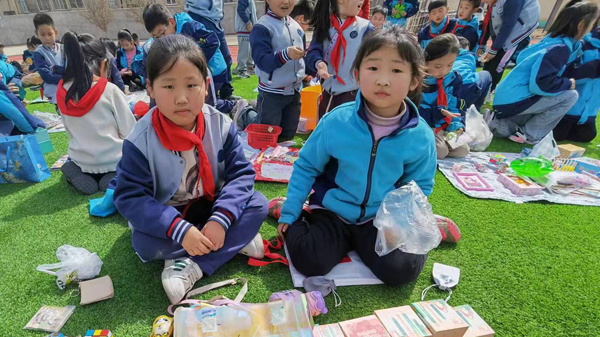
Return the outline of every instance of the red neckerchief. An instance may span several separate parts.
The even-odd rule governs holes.
[[[485,46],[484,39],[488,29],[493,9],[494,4],[490,5],[488,5],[488,10],[484,18],[482,35],[480,40],[479,43],[480,48],[482,48]]]
[[[437,97],[437,106],[442,107],[446,109],[448,104],[447,100],[447,96],[444,89],[444,77],[437,79],[438,94]]]
[[[443,28],[444,29],[440,30],[438,34],[435,34],[431,32],[431,26],[429,32],[430,36],[434,38],[444,33],[449,24],[450,20],[451,21],[446,15],[446,23]]]
[[[65,100],[67,92],[63,86],[63,79],[59,82],[56,94],[57,104],[62,114],[73,117],[81,117],[88,113],[95,105],[101,97],[104,91],[108,81],[106,78],[100,78],[95,85],[92,86],[85,95],[76,102],[71,99],[66,103]]]
[[[339,18],[333,13],[331,15],[331,22],[334,29],[336,29],[338,36],[335,43],[331,53],[331,62],[335,71],[338,82],[345,86],[344,82],[338,73],[339,65],[344,63],[345,54],[346,46],[346,41],[343,34],[344,30],[356,21],[356,17],[348,17],[340,28]],[[341,56],[342,49],[344,54],[343,59]]]
[[[202,142],[205,131],[204,116],[202,112],[199,113],[196,123],[196,133],[185,130],[167,118],[156,108],[152,116],[152,124],[162,144],[167,150],[174,151],[189,151],[195,147],[198,152],[198,165],[199,169],[198,176],[202,181],[203,197],[210,201],[214,200],[215,188],[214,180],[211,167]]]
[[[459,28],[464,28],[469,26],[467,25],[462,25],[458,24],[458,21],[457,21],[454,28],[452,32],[452,34],[456,34],[455,33],[458,27]]]

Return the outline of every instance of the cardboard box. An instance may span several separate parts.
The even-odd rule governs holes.
[[[543,191],[543,187],[526,178],[520,177],[516,175],[508,174],[499,174],[497,180],[500,182],[514,194],[517,195],[523,195],[530,196],[539,194]]]
[[[344,337],[344,335],[341,329],[337,323],[336,324],[320,325],[314,327],[313,332],[314,337]]]
[[[378,320],[376,316],[373,315],[346,321],[338,323],[346,337],[390,337],[390,336],[385,328],[382,323]]]
[[[493,337],[495,333],[489,325],[468,305],[453,307],[457,313],[469,326],[469,328],[463,337]]]
[[[390,334],[395,337],[431,337],[432,335],[425,325],[410,306],[404,306],[400,307],[380,310],[376,310],[375,314]]]
[[[582,157],[585,151],[585,148],[579,147],[572,144],[565,144],[561,145],[557,145],[560,152],[560,158],[564,158],[566,159]]]
[[[600,177],[600,160],[593,159],[588,157],[581,157],[583,158],[577,158],[572,160],[576,162],[576,164],[575,171],[580,173],[583,171],[585,171],[592,174],[597,176]]]
[[[435,300],[414,303],[410,305],[435,337],[463,337],[469,327],[467,323],[459,317],[455,310],[447,304],[444,300],[439,299]]]

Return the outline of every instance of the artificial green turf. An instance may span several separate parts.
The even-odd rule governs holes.
[[[463,238],[457,245],[443,244],[431,253],[422,274],[416,282],[399,288],[380,286],[343,287],[338,290],[344,304],[335,309],[332,298],[326,299],[331,314],[315,318],[316,323],[330,323],[371,314],[376,309],[405,305],[420,300],[421,290],[432,283],[431,272],[434,261],[461,268],[461,280],[450,301],[451,305],[469,304],[492,326],[499,336],[600,336],[600,275],[598,271],[600,251],[600,208],[542,203],[515,204],[502,201],[469,198],[458,191],[438,172],[436,176],[436,185],[430,200],[435,212],[451,217],[460,226]],[[0,185],[0,308],[4,321],[3,336],[43,336],[41,332],[28,332],[21,329],[42,305],[77,305],[77,309],[62,331],[68,335],[84,334],[87,329],[110,329],[117,336],[149,336],[153,318],[167,313],[168,300],[160,282],[162,262],[142,263],[132,251],[130,231],[121,215],[104,218],[89,217],[87,197],[79,195],[68,185],[60,172],[53,172],[50,179],[37,184]],[[114,283],[115,299],[87,306],[78,306],[79,299],[69,295],[76,287],[72,285],[64,292],[55,285],[55,277],[35,271],[36,265],[57,262],[55,251],[62,244],[84,247],[100,256],[104,264],[100,275],[110,275]],[[238,256],[211,277],[201,280],[198,285],[241,276],[248,278],[250,291],[245,300],[249,302],[265,302],[272,292],[293,288],[289,272],[283,265],[271,265],[260,268],[246,266],[246,258]],[[49,166],[67,151],[68,139],[65,133],[51,135],[55,150],[45,156]],[[235,93],[250,99],[255,98],[256,77],[244,80],[234,80]],[[257,183],[256,188],[269,198],[286,195],[286,185]],[[519,152],[523,147],[505,140],[494,140],[488,151]],[[274,220],[267,220],[261,230],[263,238],[273,238],[276,232]],[[598,138],[591,144],[585,145],[588,155],[599,159]],[[204,299],[221,293],[233,297],[238,289],[232,288],[207,294]],[[38,110],[53,111],[52,106],[28,106],[29,111]],[[445,297],[446,293],[431,291],[427,298]],[[36,97],[37,93],[31,93],[28,99]]]

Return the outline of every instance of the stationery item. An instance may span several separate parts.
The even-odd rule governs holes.
[[[81,299],[80,304],[85,305],[109,299],[114,297],[114,290],[112,281],[109,276],[102,277],[86,281],[79,282],[79,287],[81,295]]]
[[[314,326],[313,333],[314,337],[344,337],[344,335],[341,329],[337,323],[333,324]]]
[[[88,330],[86,333],[85,337],[112,337],[112,334],[110,330]]]
[[[489,325],[468,305],[458,306],[453,308],[457,313],[469,326],[468,330],[463,337],[493,337],[495,333]]]
[[[561,144],[563,145],[558,145],[558,148],[560,152],[560,154],[559,158],[563,158],[568,159],[582,157],[585,152],[585,148],[573,145],[574,144]]]
[[[375,315],[368,316],[338,323],[339,324],[346,337],[390,337],[390,335],[382,324]]]
[[[410,306],[404,306],[400,307],[380,310],[376,310],[375,314],[390,334],[395,337],[432,337],[431,333]]]
[[[59,331],[70,317],[75,309],[75,306],[55,307],[57,306],[42,306],[24,328],[28,330],[35,330],[49,332],[59,332]]]
[[[517,195],[522,195],[529,196],[536,195],[542,192],[543,187],[535,183],[527,178],[509,174],[499,174],[498,177],[498,181],[500,182],[514,194]]]
[[[459,183],[468,191],[494,191],[494,188],[490,186],[488,182],[478,173],[457,172],[453,172],[453,174]]]
[[[435,337],[463,337],[470,326],[460,318],[454,309],[449,306],[444,300],[439,299],[437,300],[414,303],[410,305]]]
[[[65,164],[69,157],[68,155],[63,155],[51,166],[50,171],[53,171],[60,170],[63,165]]]

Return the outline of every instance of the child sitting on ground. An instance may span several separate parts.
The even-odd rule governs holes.
[[[255,174],[251,164],[245,157],[234,126],[230,119],[204,103],[207,92],[207,64],[203,54],[194,41],[182,35],[172,35],[153,40],[147,59],[147,91],[156,102],[156,107],[141,118],[123,145],[123,157],[117,167],[117,177],[110,186],[114,188],[114,202],[117,209],[130,223],[133,247],[142,261],[166,260],[161,278],[163,286],[171,303],[178,303],[203,275],[211,275],[239,252],[257,258],[262,258],[264,253],[262,240],[258,231],[267,214],[267,201],[263,195],[254,191]]]
[[[420,4],[418,0],[386,0],[383,2],[383,6],[387,11],[387,22],[391,25],[400,25],[401,27],[405,27],[408,19],[419,11]]]
[[[541,41],[522,51],[517,61],[517,65],[498,86],[494,97],[493,106],[497,112],[490,111],[485,117],[492,132],[499,137],[507,137],[514,142],[532,144],[537,143],[555,128],[564,116],[578,100],[578,94],[575,89],[578,79],[598,77],[598,69],[588,71],[585,64],[580,70],[573,67],[573,62],[578,58],[581,51],[581,39],[590,32],[598,17],[598,6],[592,1],[571,0],[561,11],[548,31],[548,35]]]
[[[145,81],[141,74],[138,74],[130,67],[136,56],[140,56],[143,54],[142,49],[134,44],[133,38],[129,30],[124,29],[118,32],[118,38],[120,46],[116,54],[117,64],[121,77],[125,85],[129,85],[130,91],[140,90],[145,88]]]
[[[38,46],[33,55],[34,65],[43,80],[43,93],[52,103],[56,104],[56,91],[60,80],[64,71],[64,63],[63,48],[62,44],[56,42],[58,32],[54,27],[53,19],[47,13],[39,13],[35,15],[33,20],[36,34],[43,44]]]
[[[79,35],[69,31],[63,38],[66,66],[63,79],[59,83],[56,95],[57,101],[69,140],[68,160],[61,169],[67,181],[79,192],[87,195],[106,190],[110,181],[115,175],[117,163],[121,159],[123,141],[129,134],[136,122],[129,108],[124,95],[119,88],[107,80],[111,68],[110,57],[105,44],[87,33]]]
[[[254,74],[254,63],[252,59],[249,38],[250,32],[257,21],[256,6],[254,0],[238,0],[236,12],[235,23],[237,35],[238,45],[237,67],[235,73],[241,78],[248,78],[252,72]]]
[[[110,60],[110,67],[111,65],[109,81],[117,86],[121,91],[125,92],[125,85],[122,78],[118,68],[116,57],[118,48],[115,42],[108,38],[100,38],[101,41],[106,45],[107,49],[111,55]]]
[[[569,141],[589,143],[597,136],[596,125],[596,119],[600,106],[600,78],[594,78],[588,80],[578,81],[576,87],[579,97],[577,102],[567,113],[553,130],[554,137],[558,141],[569,140]],[[592,31],[583,38],[583,55],[580,62],[587,64],[600,62],[600,19]]]
[[[357,16],[363,0],[341,0],[337,1],[325,0],[318,0],[311,22],[314,28],[313,37],[305,59],[308,74],[312,76],[317,75],[322,81],[323,90],[318,108],[319,119],[339,105],[349,102],[353,102],[356,98],[358,87],[354,73],[350,70],[361,42],[375,27],[367,20]]]
[[[22,134],[33,134],[37,128],[46,128],[45,123],[35,116],[30,114],[25,108],[20,99],[16,97],[10,88],[0,81],[0,136],[8,136]]]
[[[465,38],[461,36],[457,36],[460,44],[460,52],[457,57],[452,69],[458,72],[462,76],[463,84],[461,91],[465,108],[468,109],[473,103],[479,112],[490,90],[492,78],[488,71],[483,70],[477,73],[476,66],[476,57],[474,53],[469,51],[469,41]]]
[[[462,133],[465,127],[463,110],[464,106],[461,94],[463,83],[461,75],[452,68],[460,50],[459,41],[455,35],[448,33],[432,39],[424,51],[427,75],[424,82],[426,86],[423,91],[423,97],[419,107],[420,116],[434,129],[437,152],[437,158],[442,159],[448,156],[453,157],[465,157],[469,152],[468,143],[453,149],[445,139],[448,132]]]
[[[33,63],[33,54],[38,46],[42,44],[41,43],[40,39],[35,36],[30,37],[32,38],[27,39],[26,46],[27,44],[27,48],[23,53],[23,62],[28,66],[27,73],[32,73],[36,71],[35,67]]]
[[[449,9],[447,0],[433,0],[428,6],[429,17],[430,23],[421,30],[418,34],[418,39],[423,50],[432,39],[440,35],[453,32],[456,24],[456,19],[451,19],[447,16]]]
[[[436,167],[434,135],[424,120],[420,118],[417,108],[408,97],[410,93],[417,97],[421,89],[423,60],[418,43],[409,33],[394,26],[389,29],[381,30],[366,37],[356,55],[352,71],[357,71],[356,79],[360,88],[355,101],[338,107],[323,117],[301,151],[288,186],[287,198],[281,210],[278,229],[279,235],[285,237],[290,259],[299,272],[307,276],[325,275],[340,262],[350,250],[356,250],[362,260],[380,280],[389,285],[403,285],[416,279],[422,270],[427,257],[398,251],[380,257],[375,251],[377,230],[373,225],[373,219],[386,194],[411,181],[415,181],[426,196],[432,192]],[[309,200],[312,213],[302,211],[303,205],[311,190],[315,190]]]
[[[479,34],[479,19],[474,15],[479,9],[481,4],[481,0],[461,0],[459,6],[458,15],[458,20],[455,25],[455,27],[452,31],[453,34],[466,38],[470,46],[469,51],[476,52],[478,48]]]
[[[381,30],[386,22],[387,11],[388,10],[380,6],[377,6],[373,9],[372,14],[370,20],[371,23],[376,29]]]

